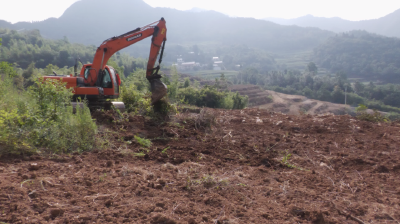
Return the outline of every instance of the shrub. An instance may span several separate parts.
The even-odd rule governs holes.
[[[35,81],[36,86],[31,86],[28,91],[30,95],[37,104],[38,108],[38,112],[40,112],[43,117],[49,117],[53,120],[55,120],[64,112],[60,110],[70,103],[73,95],[72,88],[68,89],[66,87],[66,83],[58,80],[52,79],[48,79],[44,81],[43,78],[40,78]]]
[[[72,106],[70,104],[72,94],[70,90],[65,89],[65,83],[55,80],[37,80],[35,85],[30,87],[29,91],[19,91],[6,79],[11,79],[11,77],[6,78],[0,81],[0,87],[5,89],[4,95],[0,100],[0,144],[4,146],[0,150],[0,154],[5,153],[25,153],[35,151],[39,148],[52,152],[64,152],[83,151],[92,149],[95,145],[96,139],[97,128],[91,117],[89,109],[85,106],[82,108],[77,107],[77,111],[74,115]]]
[[[356,109],[357,114],[357,118],[361,120],[369,121],[374,122],[385,122],[389,121],[389,119],[376,110],[373,110],[373,113],[371,114],[367,112],[367,108],[368,109],[365,105],[360,104]]]
[[[137,90],[135,85],[131,83],[129,83],[126,85],[121,87],[121,97],[123,102],[124,102],[126,110],[130,113],[131,112],[142,115],[147,115],[151,114],[152,110],[151,102],[151,98],[144,93],[141,92]]]
[[[134,136],[135,139],[137,143],[141,145],[143,147],[148,148],[152,146],[152,142],[150,140],[143,138],[142,138],[138,136]]]
[[[171,104],[167,98],[164,98],[160,100],[153,105],[154,113],[155,111],[154,115],[157,116],[157,115],[162,116],[174,115],[178,113],[178,110],[175,104]]]
[[[248,102],[248,96],[242,96],[238,93],[226,92],[222,92],[215,88],[210,86],[206,86],[201,89],[196,89],[192,87],[184,88],[179,90],[177,97],[180,101],[187,104],[194,105],[201,107],[217,108],[232,109],[241,109],[245,108]]]

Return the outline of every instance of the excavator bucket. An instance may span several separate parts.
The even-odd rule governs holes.
[[[152,104],[154,104],[160,100],[165,96],[167,95],[167,87],[160,79],[156,78],[157,79],[153,79],[149,80],[151,87],[151,91],[152,93],[151,98]]]

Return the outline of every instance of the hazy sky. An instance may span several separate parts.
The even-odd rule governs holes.
[[[339,17],[344,19],[357,21],[358,20],[373,19],[382,17],[400,8],[400,0],[303,0],[143,0],[153,7],[164,7],[175,8],[181,10],[186,10],[195,7],[218,11],[232,16],[262,18],[268,17],[287,18],[295,18],[309,14],[321,17]],[[78,0],[0,0],[0,19],[14,23],[20,21],[40,21],[50,17],[57,17],[61,16],[65,9]]]

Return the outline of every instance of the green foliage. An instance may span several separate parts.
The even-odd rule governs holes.
[[[46,66],[44,70],[44,75],[53,75],[53,71],[54,72],[59,69],[59,67],[55,65],[50,64]]]
[[[363,105],[364,104],[360,104],[356,109],[356,112],[366,112],[367,108],[368,110],[367,106]]]
[[[134,84],[129,82],[122,86],[121,89],[120,96],[125,105],[126,110],[130,113],[131,112],[135,114],[145,115],[149,115],[152,113],[152,109],[151,100],[149,96],[142,92],[140,92]]]
[[[180,101],[191,105],[195,105],[201,107],[219,108],[232,109],[242,109],[247,106],[248,96],[242,96],[238,93],[235,93],[220,91],[216,88],[211,86],[206,86],[201,89],[196,89],[192,87],[185,88],[179,89],[177,97]]]
[[[232,97],[233,101],[233,105],[232,109],[241,109],[245,108],[248,102],[248,97],[246,96],[241,96],[238,92]]]
[[[164,116],[164,117],[172,114],[174,115],[178,113],[178,110],[175,104],[171,104],[165,97],[154,104],[153,107],[155,113],[152,115],[157,116]]]
[[[0,75],[2,74],[6,75],[10,77],[14,77],[18,75],[10,63],[5,62],[1,61],[0,64]]]
[[[185,78],[185,79],[184,83],[183,88],[186,88],[190,86],[190,79],[189,78]]]
[[[149,148],[152,146],[152,142],[150,140],[143,138],[142,138],[138,136],[134,136],[135,139],[137,143],[141,145],[142,147]]]
[[[294,168],[294,167],[293,165],[289,163],[290,157],[293,155],[291,154],[287,152],[286,152],[283,157],[281,161],[282,164],[290,168]]]
[[[283,157],[281,161],[281,164],[289,168],[293,169],[304,170],[303,168],[296,166],[290,163],[289,161],[292,155],[293,154],[289,153],[287,150],[283,153]]]
[[[0,32],[3,38],[3,45],[0,49],[0,61],[5,61],[11,63],[18,63],[19,66],[25,69],[33,63],[38,68],[45,70],[39,73],[43,75],[48,75],[53,73],[53,70],[60,74],[67,75],[73,73],[73,67],[76,58],[80,58],[84,63],[91,62],[97,48],[93,46],[85,46],[81,44],[72,44],[65,38],[61,40],[51,40],[42,38],[38,30],[17,31],[0,28]],[[137,59],[125,54],[116,53],[109,61],[108,64],[115,68],[122,78],[123,78],[138,68],[145,69],[146,59]],[[32,70],[29,74],[27,75],[32,75]]]
[[[155,117],[160,116],[165,116],[171,113],[177,113],[177,109],[175,105],[169,103],[167,99],[162,99],[153,106],[151,103],[151,95],[149,82],[146,78],[145,70],[141,69],[137,69],[134,73],[127,77],[121,89],[120,95],[125,105],[126,110],[131,113]]]
[[[164,148],[161,153],[165,154],[166,152],[167,154],[167,150],[171,147],[169,146],[165,148]]]
[[[316,74],[318,73],[318,69],[314,62],[310,62],[307,66],[306,70],[311,73],[315,75]]]
[[[171,69],[171,77],[172,79],[170,83],[167,87],[168,87],[168,98],[172,100],[176,100],[177,98],[178,91],[179,85],[179,80],[180,76],[178,72],[176,67],[174,66],[172,66]]]
[[[351,31],[351,32],[340,34],[330,38],[327,41],[316,48],[313,56],[316,62],[322,67],[334,72],[338,72],[343,71],[353,77],[376,78],[380,80],[385,80],[391,82],[400,82],[400,66],[399,62],[400,52],[400,40],[396,38],[391,38],[369,33],[365,31]]]
[[[41,78],[36,80],[36,86],[32,86],[29,90],[30,95],[37,103],[38,109],[43,117],[48,117],[56,121],[63,113],[61,109],[65,107],[65,105],[70,105],[70,102],[73,95],[72,90],[74,89],[66,89],[66,83],[55,79],[45,79]]]
[[[368,113],[367,111],[368,107],[364,105],[360,104],[356,109],[357,114],[357,118],[361,120],[369,121],[374,122],[387,122],[390,120],[385,116],[384,116],[379,112],[376,110],[374,110],[372,114]]]
[[[146,71],[143,69],[138,69],[136,70],[128,76],[125,82],[127,85],[131,85],[133,84],[138,91],[146,93],[146,92],[150,92],[150,84],[146,77]]]
[[[133,153],[133,156],[136,157],[144,157],[146,154],[144,152],[140,152],[138,153]]]
[[[4,77],[0,82],[0,89],[4,91],[0,101],[0,146],[1,144],[0,154],[7,153],[22,153],[35,151],[39,148],[53,152],[69,152],[89,150],[95,146],[96,142],[96,138],[97,128],[91,117],[89,109],[84,105],[83,108],[77,107],[75,115],[70,104],[72,94],[70,90],[65,89],[65,83],[55,80],[37,80],[35,85],[30,87],[29,91],[23,91],[19,90],[13,85],[11,77]]]
[[[347,105],[356,106],[359,104],[365,104],[371,109],[388,112],[400,113],[400,98],[400,85],[389,84],[385,85],[376,85],[371,82],[367,85],[359,82],[351,83],[347,78],[346,72],[339,72],[334,75],[322,75],[310,76],[307,72],[303,73],[295,70],[273,71],[263,75],[258,73],[254,70],[246,74],[253,74],[247,77],[242,73],[238,75],[237,79],[241,79],[240,75],[243,75],[243,80],[252,81],[248,84],[257,84],[267,89],[287,94],[299,95],[303,95],[309,98],[318,100],[344,104],[345,102],[345,92],[347,87]]]

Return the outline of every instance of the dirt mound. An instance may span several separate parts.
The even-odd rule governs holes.
[[[268,90],[262,90],[259,86],[253,85],[233,85],[229,87],[229,91],[238,92],[242,95],[247,95],[249,98],[249,106],[253,108],[266,109],[270,111],[279,112],[287,114],[297,115],[302,114],[309,114],[313,115],[330,113],[337,115],[344,115],[346,114],[355,115],[354,108],[342,104],[338,104],[310,99],[303,96],[296,95],[292,95],[280,93]],[[371,113],[373,111],[367,111]]]
[[[301,116],[287,115],[256,109],[234,110],[221,110],[203,109],[198,113],[182,113],[174,117],[168,122],[157,122],[141,116],[119,116],[110,112],[93,114],[98,123],[100,135],[105,136],[107,149],[78,154],[44,157],[40,155],[24,156],[1,156],[0,164],[0,222],[14,223],[191,223],[360,223],[357,219],[369,223],[393,223],[400,218],[400,180],[399,123],[371,123],[357,120],[349,116],[317,116],[305,115]],[[150,139],[153,144],[149,147],[143,146],[134,136]]]

